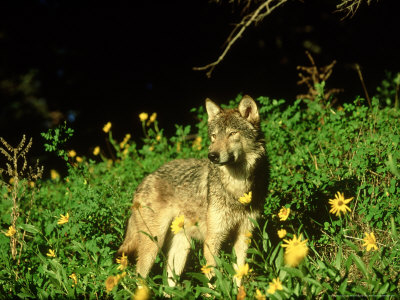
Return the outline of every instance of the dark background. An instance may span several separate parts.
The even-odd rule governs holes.
[[[226,103],[239,93],[285,99],[290,103],[307,89],[296,85],[298,78],[296,65],[310,65],[304,50],[310,50],[318,66],[324,66],[336,59],[337,63],[327,87],[343,88],[344,92],[338,95],[339,102],[353,101],[356,95],[364,95],[358,76],[352,65],[357,62],[362,69],[366,85],[372,96],[385,75],[385,71],[399,72],[399,0],[381,0],[368,6],[364,2],[354,17],[342,20],[343,14],[333,12],[340,0],[293,0],[276,10],[257,26],[251,26],[231,49],[221,64],[217,66],[209,80],[203,72],[191,70],[195,66],[202,66],[215,60],[221,53],[223,44],[232,29],[232,24],[240,22],[242,5],[228,3],[218,4],[204,0],[178,1],[133,1],[15,0],[0,2],[0,136],[15,145],[24,133],[34,138],[33,156],[39,157],[46,166],[54,162],[44,154],[41,133],[66,118],[75,130],[75,135],[68,145],[82,155],[88,156],[95,145],[104,145],[103,125],[111,120],[113,134],[119,141],[129,131],[137,142],[142,136],[138,114],[142,112],[157,112],[160,125],[169,134],[174,133],[174,124],[194,124],[196,120],[189,110],[203,104],[205,98],[209,97],[218,103]]]

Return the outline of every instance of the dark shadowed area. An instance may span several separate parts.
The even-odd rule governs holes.
[[[88,155],[94,146],[104,143],[103,125],[109,121],[113,124],[113,134],[119,141],[128,132],[139,142],[142,133],[138,116],[141,112],[157,112],[160,125],[168,133],[174,132],[174,124],[193,124],[197,121],[188,110],[203,105],[205,98],[209,97],[218,103],[226,103],[242,92],[255,98],[262,96],[285,99],[290,103],[300,94],[306,92],[305,87],[296,85],[298,79],[296,65],[310,65],[304,50],[310,51],[319,67],[338,61],[326,86],[345,90],[337,95],[338,103],[354,100],[356,95],[365,96],[353,64],[358,63],[361,67],[368,91],[372,96],[387,71],[400,71],[398,28],[399,1],[385,0],[362,6],[353,18],[341,20],[343,14],[334,13],[337,0],[290,1],[255,27],[250,26],[216,69],[209,80],[203,72],[193,71],[191,67],[207,65],[221,55],[222,47],[234,24],[240,21],[241,5],[225,3],[219,4],[206,1],[117,1],[15,0],[0,2],[0,136],[15,145],[24,133],[34,138],[33,156],[40,158],[45,167],[60,161],[44,155],[43,141],[39,134],[66,120],[76,133],[68,145],[82,155]]]

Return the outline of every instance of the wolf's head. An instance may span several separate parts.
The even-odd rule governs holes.
[[[219,106],[209,99],[206,100],[206,108],[208,115],[208,131],[211,142],[208,157],[210,161],[218,165],[230,165],[238,163],[250,163],[264,153],[264,145],[260,128],[260,119],[257,106],[253,99],[249,96],[245,95],[240,102],[236,109],[223,110]]]

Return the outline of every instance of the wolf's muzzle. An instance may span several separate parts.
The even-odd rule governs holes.
[[[224,165],[231,164],[235,162],[235,159],[233,155],[232,154],[224,155],[221,156],[220,152],[210,152],[208,155],[209,160],[213,163],[217,165],[223,166]]]
[[[219,163],[220,159],[220,154],[217,152],[210,152],[208,155],[209,160],[214,163],[217,164]]]

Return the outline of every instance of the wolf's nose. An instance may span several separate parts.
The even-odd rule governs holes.
[[[214,163],[218,163],[219,161],[219,153],[217,152],[210,152],[208,155],[208,157],[210,160],[211,161]]]

